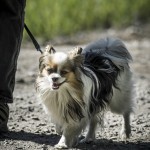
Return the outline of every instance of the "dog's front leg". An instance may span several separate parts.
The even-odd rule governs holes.
[[[56,147],[54,148],[60,148],[58,149],[65,148],[66,148],[74,146],[78,143],[78,137],[81,132],[82,129],[78,126],[67,126],[63,131],[62,136],[58,144],[54,146]]]
[[[66,139],[67,138],[63,135],[62,135],[60,140],[58,144],[54,146],[56,147],[54,148],[60,149],[67,148]]]
[[[61,125],[60,127],[57,123],[55,126],[56,132],[60,135],[62,135],[62,130]]]
[[[90,143],[95,141],[95,132],[97,125],[98,121],[97,116],[92,116],[89,122],[88,132],[87,133],[84,139],[81,140],[80,143]]]

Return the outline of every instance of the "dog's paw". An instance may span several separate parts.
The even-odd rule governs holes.
[[[121,140],[125,141],[126,140],[130,138],[131,134],[131,129],[129,128],[128,130],[122,129],[120,133],[120,136]]]
[[[84,143],[89,144],[94,142],[96,140],[92,138],[83,138],[85,139],[81,139],[79,143]]]
[[[67,149],[68,148],[66,144],[64,143],[60,143],[56,144],[54,148],[59,149]]]

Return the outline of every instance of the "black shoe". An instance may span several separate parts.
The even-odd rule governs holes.
[[[9,116],[9,108],[7,104],[5,103],[0,103],[0,133],[5,132],[9,131],[8,130],[7,124]]]

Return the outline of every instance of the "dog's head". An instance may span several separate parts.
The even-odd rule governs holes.
[[[60,52],[56,52],[54,48],[51,46],[47,46],[44,53],[42,55],[39,60],[39,67],[40,73],[39,71],[39,76],[47,78],[50,86],[51,90],[57,90],[66,83],[71,84],[72,84],[74,87],[77,81],[77,69],[82,63],[82,56],[81,54],[82,50],[81,48],[77,48],[68,53]]]

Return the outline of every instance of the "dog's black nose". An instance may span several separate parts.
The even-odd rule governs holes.
[[[52,80],[54,82],[56,82],[58,79],[58,77],[53,77]]]

